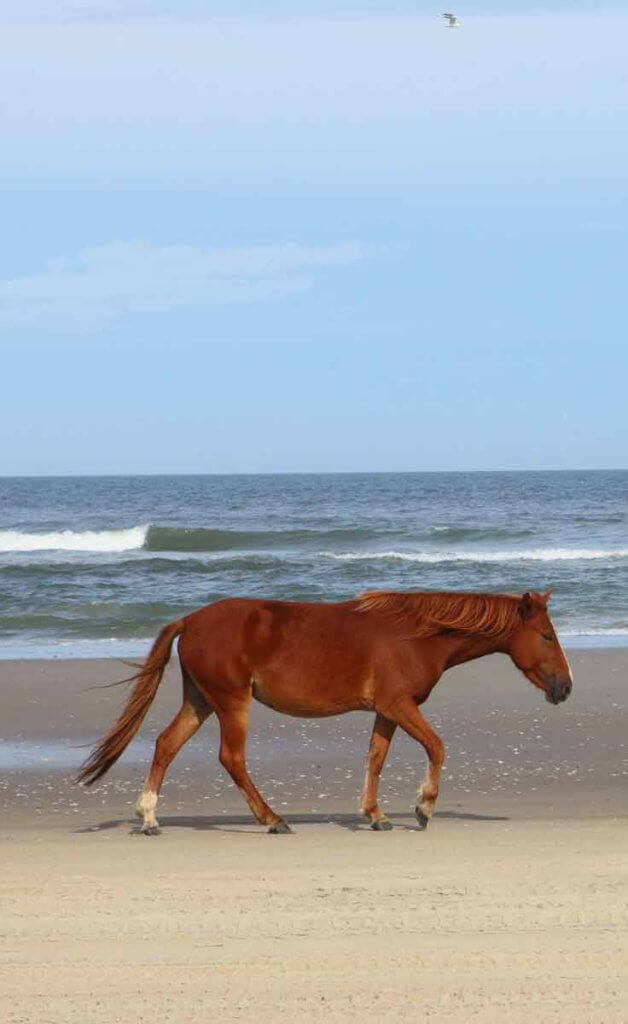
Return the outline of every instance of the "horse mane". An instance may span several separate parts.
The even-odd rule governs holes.
[[[506,594],[488,594],[469,592],[392,592],[374,591],[362,594],[356,600],[356,610],[363,613],[378,612],[391,616],[408,638],[421,638],[449,632],[480,635],[493,638],[508,637],[520,622],[520,597]]]

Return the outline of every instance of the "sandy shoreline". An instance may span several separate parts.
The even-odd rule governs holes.
[[[447,754],[438,809],[441,815],[505,816],[512,820],[627,815],[628,751],[626,735],[626,695],[628,688],[628,650],[571,651],[576,686],[570,700],[558,708],[550,706],[505,657],[493,656],[446,673],[423,710],[445,741]],[[155,738],[173,717],[180,703],[179,671],[174,658],[139,735],[100,786],[86,793],[70,781],[92,743],[110,726],[126,696],[124,688],[88,689],[117,680],[129,672],[119,661],[0,661],[0,768],[3,821],[25,824],[34,819],[88,826],[130,814],[150,761]],[[315,721],[285,717],[254,704],[247,753],[250,771],[265,796],[284,815],[355,814],[373,716],[359,713]],[[191,742],[184,747],[167,774],[160,809],[162,815],[242,816],[248,821],[248,809],[217,761],[218,727],[212,716]],[[423,750],[398,730],[381,781],[382,802],[389,813],[409,814],[425,763]]]
[[[125,670],[118,662],[0,662],[1,725],[0,1019],[11,1024],[128,1024],[137,1022],[278,1021],[418,1020],[504,1022],[620,1024],[625,1018],[628,969],[628,819],[625,698],[628,675],[628,650],[570,652],[576,687],[568,703],[554,709],[502,658],[489,658],[446,675],[424,710],[447,742],[448,758],[437,816],[425,833],[417,833],[410,813],[424,764],[423,752],[403,736],[396,736],[382,783],[382,802],[397,827],[390,833],[373,833],[355,814],[371,716],[354,715],[314,722],[289,719],[256,706],[249,745],[249,766],[262,791],[296,828],[294,836],[269,837],[254,822],[217,762],[217,727],[211,720],[170,769],[159,814],[164,832],[154,840],[136,835],[132,812],[155,738],[178,707],[180,688],[176,668],[170,669],[140,737],[97,790],[85,793],[71,784],[71,773],[86,753],[75,745],[94,739],[109,725],[124,694],[119,690],[84,690],[91,685],[113,681]]]

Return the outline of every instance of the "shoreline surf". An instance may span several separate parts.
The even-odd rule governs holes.
[[[553,589],[552,620],[567,644],[628,645],[628,548],[627,473],[420,474],[238,477],[21,479],[1,481],[0,570],[0,657],[102,654],[136,656],[164,624],[220,598],[239,595],[309,601],[341,601],[371,589],[518,592]]]

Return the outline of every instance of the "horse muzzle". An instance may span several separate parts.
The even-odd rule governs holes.
[[[572,682],[570,678],[564,679],[559,679],[555,677],[550,677],[542,676],[547,701],[554,705],[564,702],[570,694],[572,689]]]

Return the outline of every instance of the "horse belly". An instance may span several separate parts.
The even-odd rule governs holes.
[[[373,706],[373,695],[368,686],[356,686],[327,688],[316,684],[304,685],[301,681],[295,685],[279,682],[266,678],[255,677],[251,680],[253,697],[260,703],[278,712],[296,717],[328,717],[355,710],[371,710]]]

